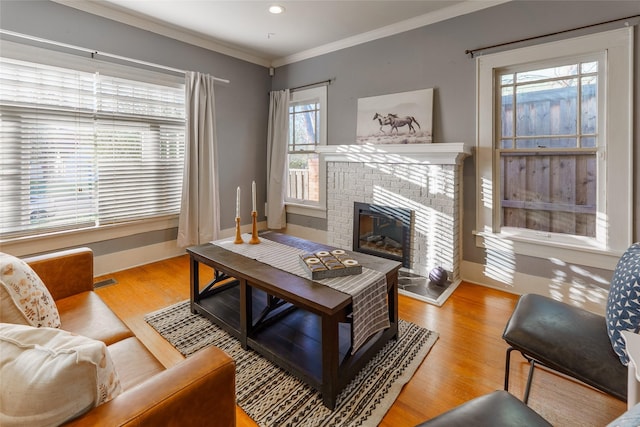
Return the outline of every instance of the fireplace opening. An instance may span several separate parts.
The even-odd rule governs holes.
[[[412,216],[413,212],[408,209],[354,202],[353,250],[394,260],[401,262],[404,268],[409,268],[410,258],[410,243]]]

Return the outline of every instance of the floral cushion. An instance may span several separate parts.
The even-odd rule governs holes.
[[[22,324],[38,327],[42,326],[59,328],[61,324],[59,314],[55,302],[43,282],[27,263],[13,256],[0,252],[0,322]]]
[[[0,390],[0,423],[3,427],[59,425],[79,416],[93,408],[112,399],[121,392],[121,386],[111,358],[106,346],[103,342],[70,333],[61,329],[0,323],[0,377],[3,381]]]
[[[636,333],[640,332],[640,242],[637,242],[627,249],[618,262],[611,283],[606,310],[606,321],[609,337],[614,350],[624,365],[628,365],[629,359],[625,347],[625,342],[620,332],[626,330]]]

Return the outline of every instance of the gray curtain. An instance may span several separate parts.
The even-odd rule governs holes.
[[[287,146],[288,142],[289,104],[289,89],[278,91],[271,91],[270,96],[270,102],[268,122],[267,151],[267,227],[271,229],[281,229],[286,227],[286,220],[285,201],[287,180],[286,175]]]
[[[195,72],[186,72],[185,79],[185,85],[186,95],[185,99],[187,120],[186,131],[185,158],[181,206],[177,242],[180,247],[206,243],[218,238],[220,228],[219,213],[219,196],[217,175],[217,142],[215,118],[214,85],[214,77]]]

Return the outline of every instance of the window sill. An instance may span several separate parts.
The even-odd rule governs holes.
[[[548,241],[524,236],[505,233],[476,232],[476,246],[484,248],[488,251],[507,252],[539,258],[546,259],[553,262],[561,261],[562,262],[609,270],[614,270],[624,251],[620,251],[582,244],[552,241]]]
[[[320,218],[326,219],[326,208],[319,206],[313,206],[297,204],[290,203],[286,203],[286,212],[292,214],[302,215],[311,217]]]
[[[115,239],[141,233],[173,228],[178,227],[178,216],[175,215],[127,223],[58,232],[45,235],[31,236],[1,241],[0,246],[3,252],[10,253],[15,256],[23,256],[77,246],[85,245],[96,242]]]

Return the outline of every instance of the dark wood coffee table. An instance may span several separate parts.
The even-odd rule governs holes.
[[[401,263],[360,253],[351,253],[364,267],[379,271],[386,275],[390,327],[372,336],[355,354],[351,354],[351,329],[349,316],[352,310],[351,296],[305,278],[294,275],[211,244],[206,244],[186,249],[190,256],[191,310],[204,316],[240,340],[244,348],[251,348],[321,392],[324,404],[331,409],[335,408],[337,395],[378,351],[392,338],[398,338],[398,272]],[[332,249],[328,246],[274,232],[267,232],[260,237],[312,252]],[[200,282],[201,263],[214,269],[214,280],[203,286]]]

